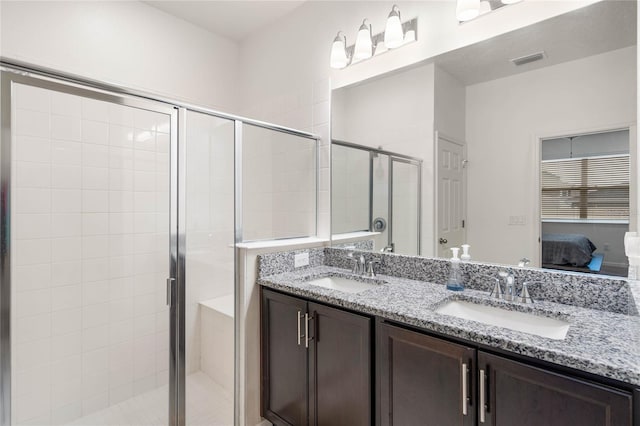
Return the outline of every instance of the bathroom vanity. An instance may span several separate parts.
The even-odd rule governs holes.
[[[541,278],[543,282],[530,290],[537,303],[526,305],[492,299],[482,286],[480,276],[497,274],[497,265],[465,263],[462,270],[471,287],[460,293],[447,292],[439,277],[446,276],[446,261],[388,254],[364,254],[380,262],[378,277],[364,278],[345,269],[345,249],[317,249],[310,267],[294,269],[293,252],[270,254],[260,258],[259,283],[262,287],[262,411],[265,418],[278,425],[370,425],[638,425],[640,421],[640,323],[630,285],[626,281],[516,268],[510,270],[518,278],[522,276]],[[537,317],[568,325],[565,336],[543,337],[546,325],[528,332],[518,331],[517,319],[502,327],[443,313],[442,307],[453,302],[514,312],[537,324]],[[348,287],[348,280],[362,283],[355,289]],[[584,298],[566,293],[580,289]],[[557,303],[563,297],[575,305]]]

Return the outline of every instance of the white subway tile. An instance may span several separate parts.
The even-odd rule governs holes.
[[[102,393],[107,392],[109,387],[108,384],[108,371],[109,370],[105,369],[100,371],[89,373],[85,373],[83,376],[83,393],[84,397],[90,397]],[[108,358],[105,358],[105,362],[108,362]],[[105,351],[106,354],[106,348]]]
[[[137,213],[151,213],[156,211],[156,193],[152,192],[134,192],[134,211]]]
[[[48,90],[33,86],[18,84],[13,85],[14,92],[15,106],[18,108],[49,113],[50,111],[51,97],[52,92]]]
[[[82,163],[82,145],[80,142],[53,140],[51,143],[51,160],[54,165],[69,165],[80,166]]]
[[[80,237],[73,237],[69,238],[55,238],[51,240],[52,254],[52,261],[56,263],[80,260],[82,256],[82,246]]]
[[[52,288],[52,294],[51,307],[53,311],[77,308],[81,306],[82,298],[81,286],[78,284],[74,285],[57,287]]]
[[[81,353],[82,345],[82,335],[78,331],[64,335],[60,335],[51,340],[51,360],[58,360]]]
[[[109,167],[109,150],[108,146],[104,145],[99,145],[83,143],[82,146],[82,165],[85,167],[98,167],[100,168]]]
[[[133,235],[129,234],[123,234],[115,235],[111,234],[109,237],[109,256],[118,256],[129,255],[134,252],[134,240]]]
[[[134,132],[133,128],[128,126],[120,126],[122,125],[111,124],[109,128],[109,144],[111,147],[128,148],[133,148],[134,144],[133,142]]]
[[[18,397],[27,394],[35,393],[40,389],[45,389],[49,387],[51,383],[51,370],[50,366],[45,364],[32,368],[20,371],[14,372],[12,379],[12,398]]]
[[[116,322],[111,322],[109,325],[109,343],[110,345],[123,342],[129,340],[133,340],[133,335],[132,320],[128,318],[128,320]]]
[[[82,106],[82,115],[83,119],[90,120],[105,122],[109,122],[110,112],[110,107],[112,103],[107,102],[83,97],[81,100]]]
[[[82,355],[82,373],[84,376],[88,376],[108,371],[109,363],[109,349],[107,345],[105,345],[99,349],[85,351]]]
[[[13,237],[17,239],[51,238],[51,228],[52,224],[51,219],[51,215],[47,214],[24,214],[18,213],[14,215],[13,222]]]
[[[111,235],[120,234],[131,234],[134,230],[134,220],[133,213],[109,213],[109,227]]]
[[[84,329],[82,332],[82,351],[87,352],[102,348],[108,346],[108,325],[102,325],[97,327]]]
[[[41,163],[34,163],[23,161],[17,161],[15,164],[16,169],[15,188],[51,188],[51,167],[49,164]]]
[[[47,189],[34,189],[24,188],[14,192],[15,213],[49,213],[51,210],[51,191]]]
[[[62,407],[82,399],[82,385],[80,377],[74,377],[72,380],[52,383],[52,401],[51,399],[52,408],[57,408]]]
[[[109,147],[109,167],[112,169],[123,169],[132,170],[134,167],[134,158],[133,149],[128,148],[114,147]]]
[[[81,169],[79,166],[63,165],[54,165],[52,171],[52,187],[58,189],[81,189]]]
[[[84,282],[82,285],[82,300],[83,306],[87,306],[96,304],[103,303],[109,300],[109,282],[105,280],[105,281]]]
[[[109,122],[131,127],[133,126],[133,108],[125,106],[109,103]]]
[[[109,324],[109,305],[110,304],[106,303],[93,304],[95,305],[84,306],[82,310],[82,327],[83,329],[96,327]]]
[[[82,230],[81,214],[77,213],[65,213],[61,214],[52,214],[52,228],[51,237],[80,237]],[[56,257],[54,252],[54,261],[56,261]]]
[[[104,168],[96,167],[82,167],[82,189],[109,190],[109,169],[105,167]]]
[[[137,234],[140,233],[156,233],[156,215],[152,213],[133,213],[133,232]]]
[[[51,262],[52,257],[51,248],[51,241],[48,239],[32,239],[28,240],[16,240],[14,243],[13,257],[14,265],[18,266],[39,264]]]
[[[143,379],[141,378],[147,377],[155,373],[155,367],[154,362],[150,362],[150,359],[153,359],[155,355],[153,352],[149,353],[135,351],[134,356],[134,380]]]
[[[14,343],[12,349],[12,369],[16,369],[13,371],[19,371],[45,365],[49,367],[51,356],[51,338],[47,338],[41,340],[22,343]]]
[[[110,314],[109,318],[112,323],[128,320],[130,321],[134,314],[133,303],[133,299],[131,298],[122,299],[114,300],[109,303],[110,307]]]
[[[133,321],[134,325],[134,338],[139,338],[137,337],[155,333],[155,314],[146,315],[135,317]],[[153,295],[148,295],[149,299],[153,299]]]
[[[133,191],[134,187],[134,176],[132,170],[116,169],[110,169],[109,172],[109,189],[112,190]]]
[[[65,425],[74,421],[82,416],[82,404],[80,400],[76,400],[66,405],[52,409],[51,414],[51,421],[52,425]]]
[[[99,236],[94,236],[86,237],[82,239],[82,259],[109,257],[109,236],[105,235],[101,235]]]
[[[157,251],[158,249],[156,236],[150,233],[148,234],[135,234],[133,237],[133,253],[137,254],[150,253]]]
[[[170,150],[170,135],[165,133],[157,133],[156,136],[156,152],[169,154]]]
[[[15,129],[16,135],[30,136],[44,138],[49,138],[50,134],[50,117],[48,113],[33,111],[22,109],[17,109],[15,113]]]
[[[135,380],[133,385],[134,389],[133,388],[134,395],[140,395],[150,391],[156,388],[156,383],[155,374]]]
[[[100,122],[88,120],[82,120],[82,142],[89,144],[108,145],[109,141],[109,127],[107,123]]]
[[[147,294],[143,295],[138,295],[134,297],[134,316],[137,317],[146,316],[150,314],[154,314],[156,308],[155,305],[155,298],[154,294]],[[153,319],[155,330],[155,315]]]
[[[161,351],[156,354],[156,371],[158,372],[156,376],[157,385],[166,384],[168,380],[169,356],[168,351]]]
[[[83,132],[80,118],[76,117],[56,115],[51,115],[51,138],[57,140],[80,141]]]
[[[134,191],[154,191],[156,186],[156,175],[155,173],[139,171],[134,171]]]
[[[134,170],[139,171],[143,171],[156,172],[156,155],[155,151],[149,151],[141,150],[137,148],[134,152]]]
[[[133,383],[131,378],[132,374],[127,371],[125,372],[121,372],[110,374],[110,384],[112,381],[117,382],[123,382],[118,386],[112,387],[109,391],[109,403],[113,405],[125,401],[133,396]]]
[[[51,264],[42,264],[26,266],[18,266],[13,268],[12,283],[12,290],[17,293],[20,292],[47,288],[51,286],[52,277]]]
[[[109,281],[109,300],[117,300],[127,298],[131,298],[133,295],[133,278],[129,276],[129,277],[116,278]]]
[[[133,265],[134,264],[132,256],[118,256],[116,257],[111,257],[109,264],[109,278],[112,279],[116,278],[129,276],[133,275],[134,268]]]
[[[81,213],[81,193],[80,189],[73,189],[69,190],[65,189],[55,189],[51,191],[51,209],[53,213]]]
[[[51,112],[54,114],[71,116],[76,117],[81,117],[81,98],[77,96],[54,91],[51,91]]]
[[[49,368],[51,369],[51,380],[55,383],[73,381],[82,377],[82,357],[79,353],[56,361],[51,364]]]
[[[104,235],[109,233],[109,215],[106,213],[82,213],[82,231],[83,235],[87,236],[92,235]]]
[[[109,211],[109,195],[108,191],[104,190],[82,190],[82,209],[83,213],[99,213],[103,212],[105,213]]]
[[[154,131],[163,124],[168,121],[167,115],[159,113],[141,109],[134,109],[134,126],[138,129]]]
[[[133,191],[109,191],[109,212],[132,212],[134,207],[133,198]]]
[[[45,388],[41,388],[32,393],[26,394],[16,398],[12,405],[13,405],[14,409],[12,413],[12,422],[18,424],[25,423],[29,420],[36,420],[40,417],[45,417],[45,419],[50,415],[51,403],[50,387]]]
[[[84,282],[103,281],[108,279],[108,271],[109,265],[108,258],[98,258],[94,259],[86,259],[82,261],[82,276]]]
[[[93,396],[83,398],[82,404],[83,416],[99,411],[108,407],[109,405],[109,396],[108,392],[104,392]]]
[[[25,161],[43,163],[50,163],[51,159],[52,145],[49,139],[21,135],[17,135],[15,139],[15,144],[16,154],[15,159],[19,161]]]
[[[51,332],[53,336],[61,335],[79,331],[81,329],[82,321],[81,311],[78,307],[74,309],[61,310],[52,313],[51,320]]]
[[[12,325],[13,332],[12,337],[13,342],[23,342],[41,340],[51,336],[51,312],[45,312],[47,313],[20,318],[17,315]]]
[[[82,276],[82,267],[80,261],[74,261],[70,262],[65,262],[53,263],[51,266],[52,286],[63,286],[80,283]]]
[[[134,147],[136,150],[140,150],[155,151],[155,132],[148,130],[136,130],[134,133]]]

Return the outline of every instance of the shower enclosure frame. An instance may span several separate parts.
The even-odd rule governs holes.
[[[186,158],[187,112],[192,111],[234,122],[234,312],[234,388],[234,424],[239,426],[244,399],[240,393],[241,388],[239,358],[244,345],[241,341],[244,326],[239,314],[244,308],[240,295],[241,286],[237,243],[243,242],[242,189],[242,128],[244,123],[270,130],[315,140],[316,164],[320,136],[290,128],[221,112],[159,96],[26,63],[0,57],[0,161],[0,405],[0,426],[11,426],[11,196],[11,148],[12,140],[11,117],[11,85],[15,82],[132,107],[145,109],[167,114],[171,116],[170,151],[170,275],[167,279],[167,297],[170,301],[170,325],[168,426],[185,426],[185,388],[186,358],[185,337],[186,283],[185,279],[186,243]],[[317,195],[317,170],[316,166],[316,199]],[[317,223],[317,201],[315,211]]]
[[[373,190],[374,172],[374,158],[378,155],[386,155],[388,158],[389,175],[388,180],[389,187],[387,197],[388,216],[387,225],[388,232],[387,237],[387,244],[392,244],[393,230],[393,166],[394,162],[412,165],[417,167],[417,232],[418,236],[417,241],[417,251],[419,256],[421,252],[422,214],[422,168],[423,160],[419,158],[371,147],[336,139],[332,139],[331,144],[368,152],[369,156],[369,232],[374,232],[373,225],[374,218],[373,213],[374,189]]]

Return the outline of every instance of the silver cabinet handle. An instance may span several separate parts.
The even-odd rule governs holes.
[[[172,297],[173,291],[172,293],[173,282],[176,280],[173,278],[167,278],[166,281],[166,305],[170,307],[173,303]]]
[[[486,403],[485,386],[485,372],[482,368],[479,371],[479,385],[480,395],[479,400],[480,418],[480,422],[483,423],[485,422]]]
[[[309,337],[309,320],[313,320],[314,318],[313,316],[309,316],[309,314],[305,312],[305,348],[309,348],[309,341],[313,339]]]
[[[302,312],[298,310],[297,313],[297,345],[300,346],[301,344],[301,329],[300,320],[302,316],[301,313]]]
[[[461,367],[462,385],[462,413],[465,417],[467,415],[468,395],[468,368],[467,363],[462,363]]]

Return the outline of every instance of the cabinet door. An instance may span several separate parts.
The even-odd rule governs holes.
[[[475,350],[467,347],[386,324],[380,324],[378,336],[378,364],[379,379],[378,388],[379,398],[378,425],[408,426],[413,425],[438,426],[474,425],[476,409],[473,402],[475,393],[474,370]]]
[[[309,394],[310,424],[321,426],[370,426],[372,417],[371,354],[371,320],[365,317],[314,303],[309,303],[309,311],[312,317],[310,334],[312,339],[309,349]]]
[[[307,311],[307,305],[305,301],[292,297],[269,291],[263,289],[262,302],[261,342],[262,346],[262,413],[264,417],[277,425],[287,425],[300,426],[307,425],[308,418],[307,397],[307,351],[305,347],[304,338],[299,336],[304,332],[304,315]]]
[[[478,357],[479,373],[485,375],[484,389],[479,390],[479,425],[496,426],[565,426],[569,425],[592,426],[602,426],[609,425],[624,426],[632,424],[632,399],[631,394],[537,368],[479,351]],[[486,410],[483,415],[483,401]]]

